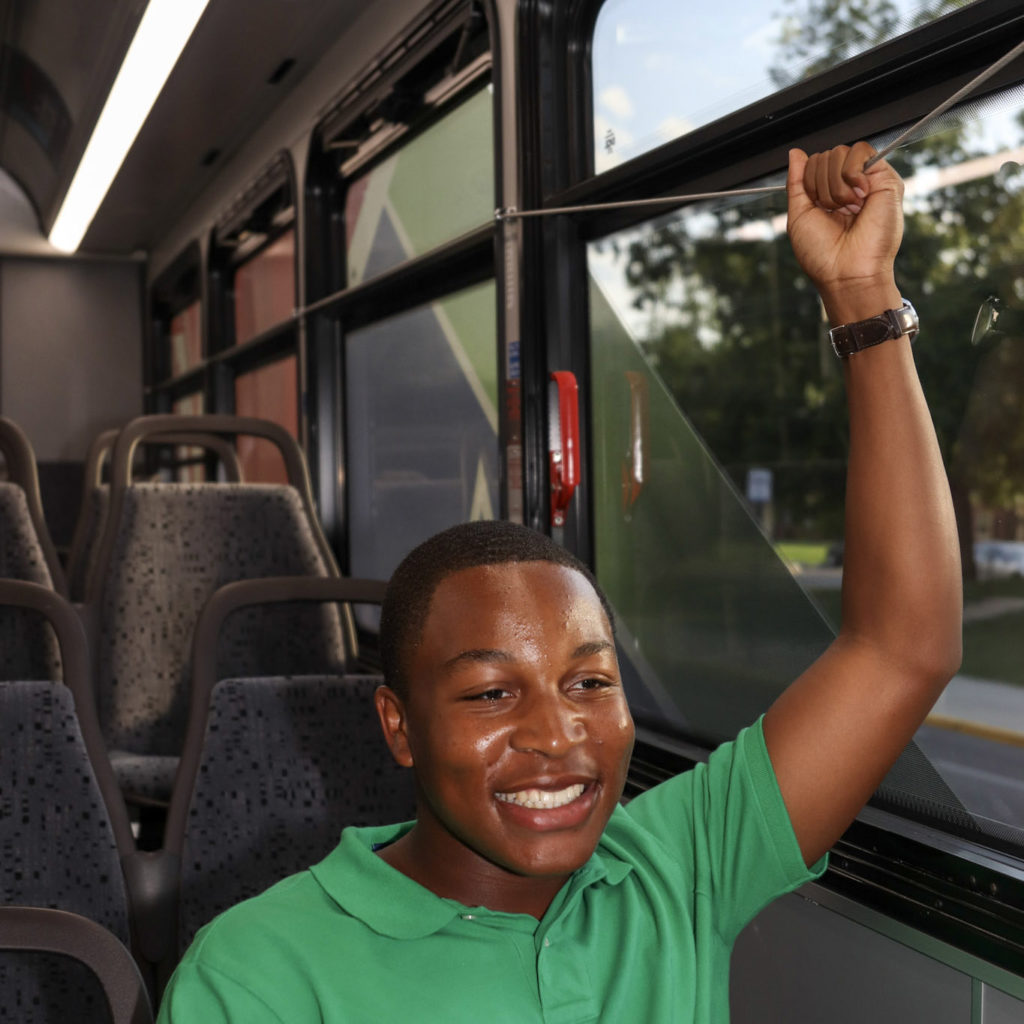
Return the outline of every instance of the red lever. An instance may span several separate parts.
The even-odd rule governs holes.
[[[579,426],[578,387],[574,374],[566,371],[551,372],[551,383],[549,387],[549,455],[552,526],[563,526],[568,506],[580,479]]]

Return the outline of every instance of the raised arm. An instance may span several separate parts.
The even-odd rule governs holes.
[[[850,427],[841,631],[825,653],[782,694],[767,713],[764,726],[769,754],[805,861],[811,865],[841,836],[913,735],[961,661],[962,586],[957,536],[949,489],[932,424],[915,369],[908,335],[856,352],[844,360]],[[796,257],[819,291],[832,326],[859,321],[899,307],[902,301],[894,280],[893,263],[902,235],[902,181],[883,160],[864,173],[862,167],[873,151],[865,142],[809,157],[797,149],[789,155],[789,230]],[[927,344],[927,314],[924,310],[921,344]]]

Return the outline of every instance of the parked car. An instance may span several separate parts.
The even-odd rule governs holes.
[[[981,541],[974,544],[974,557],[979,579],[1016,578],[1024,577],[1024,542],[1016,541]]]

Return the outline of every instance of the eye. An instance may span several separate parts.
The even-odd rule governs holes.
[[[467,695],[464,699],[468,701],[472,701],[488,703],[495,702],[509,695],[509,691],[495,687],[484,691]]]
[[[606,689],[617,685],[609,680],[597,677],[588,677],[577,681],[572,684],[572,689],[587,691]]]

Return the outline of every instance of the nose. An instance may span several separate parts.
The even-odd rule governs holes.
[[[523,706],[511,738],[511,744],[515,750],[539,753],[547,757],[558,758],[564,757],[575,747],[585,740],[587,733],[581,710],[559,696],[545,696],[529,701]]]

